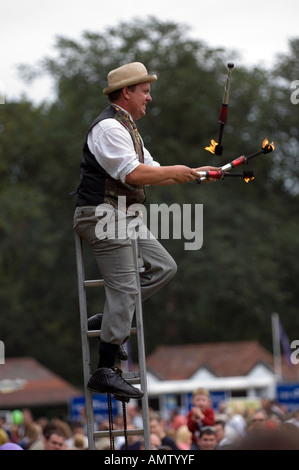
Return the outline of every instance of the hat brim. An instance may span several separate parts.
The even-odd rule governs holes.
[[[110,86],[102,90],[105,95],[107,95],[114,91],[121,89],[127,86],[130,86],[139,84],[147,82],[153,82],[157,80],[157,76],[155,75],[148,75],[140,76],[132,77],[130,79],[126,79],[114,84],[113,86]]]

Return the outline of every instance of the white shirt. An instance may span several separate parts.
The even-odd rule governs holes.
[[[133,171],[140,163],[138,158],[138,154],[136,154],[131,136],[124,126],[114,118],[110,118],[102,120],[94,126],[89,133],[87,142],[89,149],[103,169],[114,179],[119,179],[124,183],[127,175]],[[144,164],[152,166],[161,166],[158,162],[154,161],[148,150],[144,146],[141,138],[144,154]]]

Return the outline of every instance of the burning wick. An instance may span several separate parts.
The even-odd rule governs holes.
[[[248,183],[253,180],[254,180],[254,176],[252,177],[244,177],[244,181],[247,183]]]
[[[270,145],[267,138],[265,138],[262,145],[263,151],[264,154],[272,152],[275,148],[273,141]]]
[[[215,154],[216,148],[218,144],[219,143],[215,142],[216,141],[212,139],[211,141],[211,145],[206,147],[205,146],[205,150],[206,150],[214,154]]]

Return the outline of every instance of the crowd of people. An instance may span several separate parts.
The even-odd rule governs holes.
[[[233,407],[225,403],[220,403],[216,410],[212,409],[209,393],[206,389],[200,388],[193,392],[191,410],[187,413],[181,413],[175,409],[167,418],[161,416],[159,412],[150,409],[150,438],[152,450],[185,450],[189,451],[206,450],[244,449],[287,450],[299,450],[299,409],[289,412],[278,404],[267,399],[262,399],[258,408],[246,408],[236,401]],[[76,421],[63,420],[56,418],[48,419],[44,417],[35,418],[30,409],[12,410],[9,421],[4,415],[0,415],[0,450],[88,450],[88,444],[86,424],[83,413],[81,419]],[[143,436],[133,435],[129,433],[126,438],[122,436],[114,437],[114,450],[144,450]],[[137,402],[127,403],[126,424],[127,429],[139,429],[143,427],[142,413]],[[96,450],[111,450],[111,444],[110,437],[96,438]],[[123,414],[115,415],[112,429],[123,429]],[[97,424],[97,430],[109,430],[109,420],[104,419]]]

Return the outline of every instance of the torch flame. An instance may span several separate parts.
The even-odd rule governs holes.
[[[269,139],[265,138],[262,145],[262,148],[267,148],[267,150],[272,151],[276,148],[275,147],[273,141],[270,145],[268,140]]]
[[[216,147],[218,144],[219,143],[215,142],[216,141],[212,139],[211,141],[211,145],[206,147],[205,146],[205,150],[206,150],[214,154],[215,154],[215,151]]]
[[[252,176],[250,177],[245,177],[244,180],[247,184],[248,183],[253,180],[254,180],[254,177]]]

